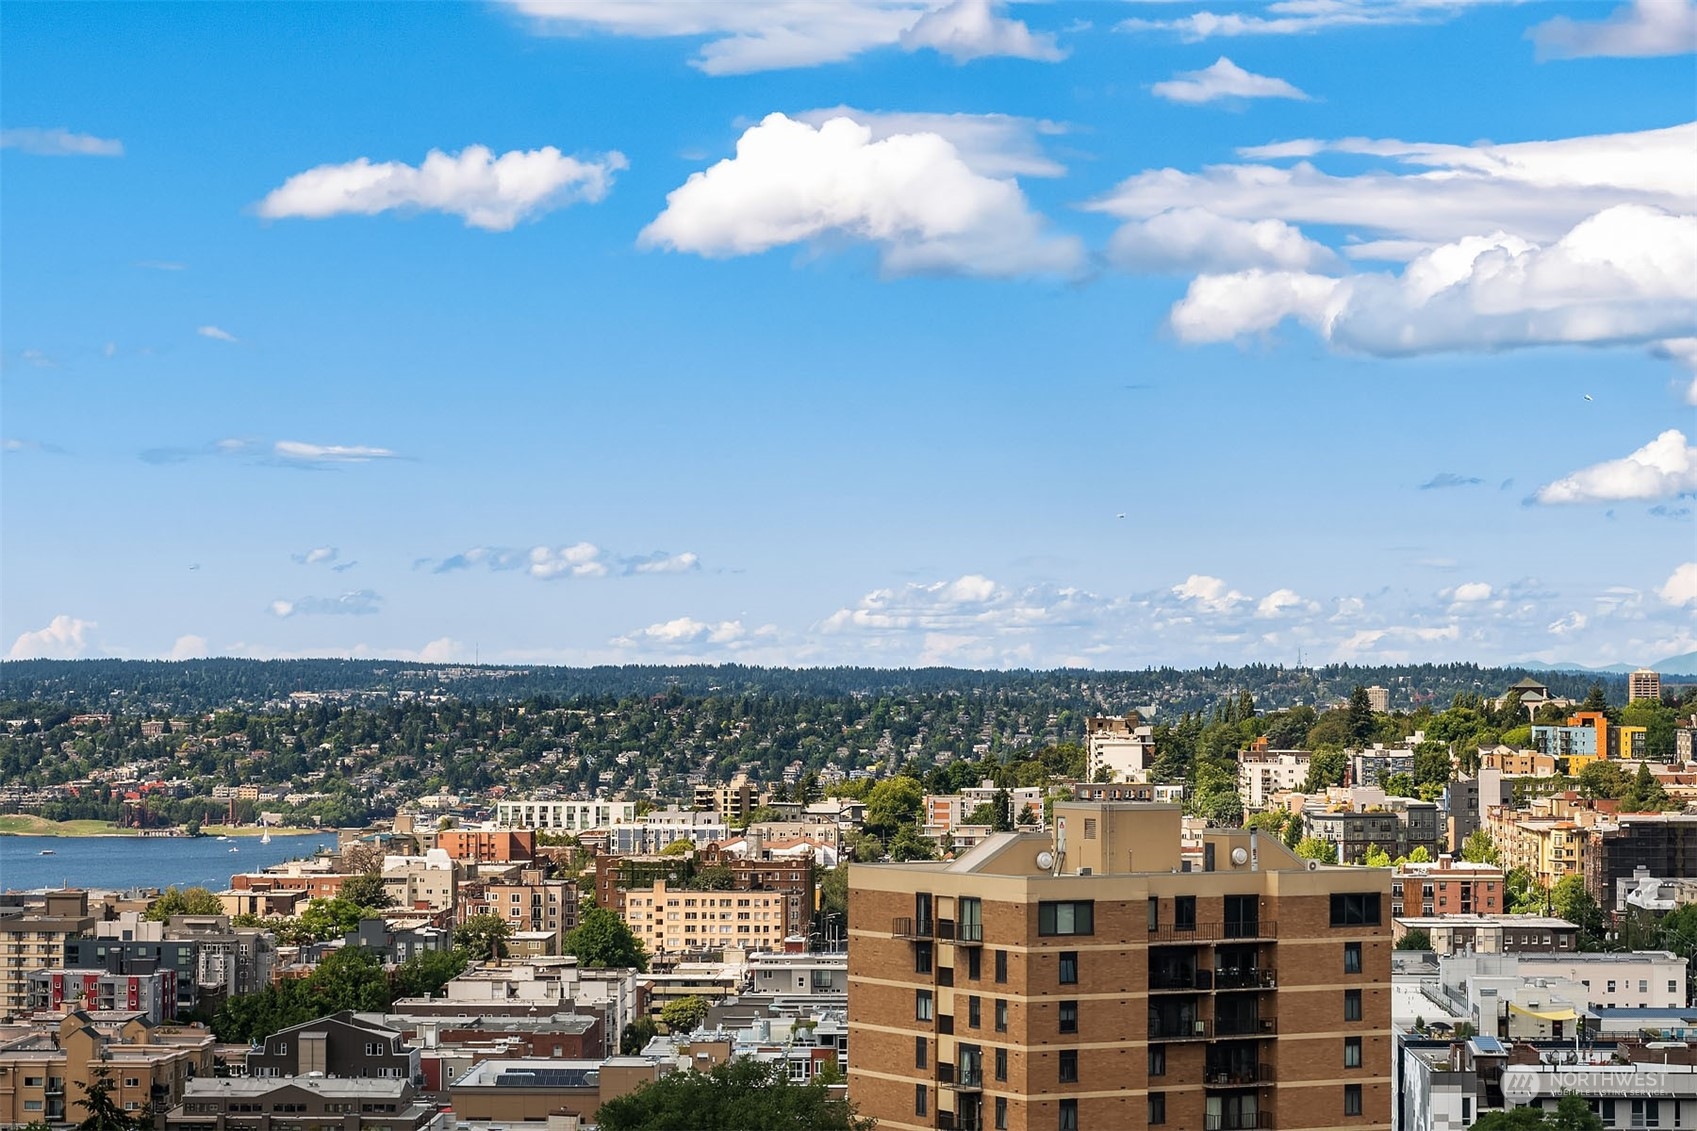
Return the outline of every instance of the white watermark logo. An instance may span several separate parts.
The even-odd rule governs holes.
[[[1666,1073],[1655,1069],[1622,1066],[1547,1065],[1538,1067],[1508,1066],[1502,1074],[1501,1085],[1505,1101],[1527,1102],[1541,1095],[1557,1096],[1570,1092],[1591,1097],[1660,1095],[1665,1093],[1668,1082]]]

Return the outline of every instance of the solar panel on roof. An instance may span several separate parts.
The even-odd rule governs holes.
[[[1480,1035],[1472,1038],[1472,1042],[1479,1052],[1489,1055],[1506,1055],[1506,1051],[1498,1039],[1491,1036]]]
[[[494,1082],[497,1087],[539,1087],[580,1088],[594,1086],[598,1080],[598,1069],[543,1068],[505,1071],[499,1074]]]

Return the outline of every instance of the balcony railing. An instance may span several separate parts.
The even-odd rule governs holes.
[[[1255,1113],[1228,1113],[1208,1114],[1204,1115],[1204,1131],[1256,1131],[1273,1128],[1274,1123],[1270,1112],[1257,1112]]]
[[[1277,985],[1276,971],[1268,968],[1237,968],[1214,970],[1215,988],[1222,990],[1265,990],[1275,989]]]
[[[971,1066],[961,1065],[953,1074],[953,1079],[944,1085],[952,1090],[974,1092],[981,1091],[983,1087],[983,1080],[981,1067],[977,1068]]]
[[[1216,1019],[1216,1032],[1218,1037],[1256,1037],[1276,1035],[1277,1029],[1276,1019],[1263,1017],[1251,1018],[1225,1017]]]
[[[1154,992],[1189,992],[1206,991],[1212,988],[1213,978],[1211,971],[1203,970],[1152,970],[1149,977],[1149,991]]]
[[[1273,1080],[1272,1065],[1262,1064],[1239,1066],[1229,1069],[1210,1066],[1205,1069],[1203,1084],[1206,1088],[1237,1088],[1258,1086],[1269,1083]]]
[[[1254,920],[1252,921],[1229,921],[1223,924],[1221,937],[1234,940],[1268,938],[1277,938],[1277,922],[1263,920]]]
[[[892,933],[894,937],[913,940],[930,940],[933,936],[933,920],[927,919],[916,920],[912,917],[897,917],[893,919]]]
[[[1214,1032],[1212,1022],[1202,1019],[1162,1019],[1151,1017],[1150,1022],[1148,1039],[1166,1041],[1189,1040],[1209,1040]]]
[[[1194,924],[1187,927],[1172,925],[1161,925],[1149,931],[1148,940],[1152,945],[1177,945],[1202,944],[1214,941],[1219,937],[1220,928],[1218,924]]]

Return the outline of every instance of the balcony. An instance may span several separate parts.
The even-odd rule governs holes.
[[[982,1092],[983,1086],[982,1069],[968,1066],[961,1066],[958,1071],[953,1073],[953,1079],[943,1085],[947,1088],[958,1092]]]
[[[927,941],[933,938],[933,921],[929,919],[916,920],[912,917],[898,917],[893,919],[892,937],[917,941]]]
[[[961,946],[982,946],[982,923],[958,923],[954,920],[938,919],[936,937],[940,940],[953,942]]]
[[[1149,945],[1199,945],[1215,941],[1219,938],[1220,928],[1218,924],[1194,924],[1186,927],[1171,925],[1162,925],[1148,932]]]
[[[1209,1066],[1205,1071],[1203,1083],[1205,1088],[1236,1088],[1255,1087],[1271,1083],[1273,1078],[1272,1068],[1271,1064],[1256,1064],[1254,1065],[1242,1065],[1231,1068]]]
[[[1275,1127],[1272,1114],[1268,1112],[1257,1112],[1253,1113],[1224,1113],[1204,1115],[1204,1131],[1257,1131]]]
[[[1268,968],[1240,968],[1238,969],[1221,969],[1214,972],[1215,988],[1221,990],[1271,990],[1277,987],[1276,971]]]
[[[1190,992],[1207,991],[1212,988],[1213,976],[1209,970],[1154,970],[1150,971],[1148,988],[1151,993],[1164,992]]]
[[[1213,1023],[1203,1019],[1164,1019],[1151,1017],[1149,1027],[1148,1039],[1152,1041],[1186,1041],[1211,1039],[1213,1032]]]
[[[1276,1036],[1277,1031],[1276,1019],[1263,1017],[1257,1018],[1244,1018],[1229,1017],[1216,1019],[1216,1036],[1223,1038],[1230,1038]]]
[[[1223,925],[1221,937],[1225,939],[1237,940],[1260,939],[1275,939],[1277,935],[1277,922],[1261,920],[1228,922]]]

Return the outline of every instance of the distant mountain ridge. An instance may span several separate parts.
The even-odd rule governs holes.
[[[1525,661],[1515,666],[1531,670],[1625,675],[1640,668],[1636,665],[1618,664],[1596,667],[1570,662],[1545,663],[1534,661]],[[1691,651],[1642,666],[1666,676],[1697,681],[1697,651]]]

